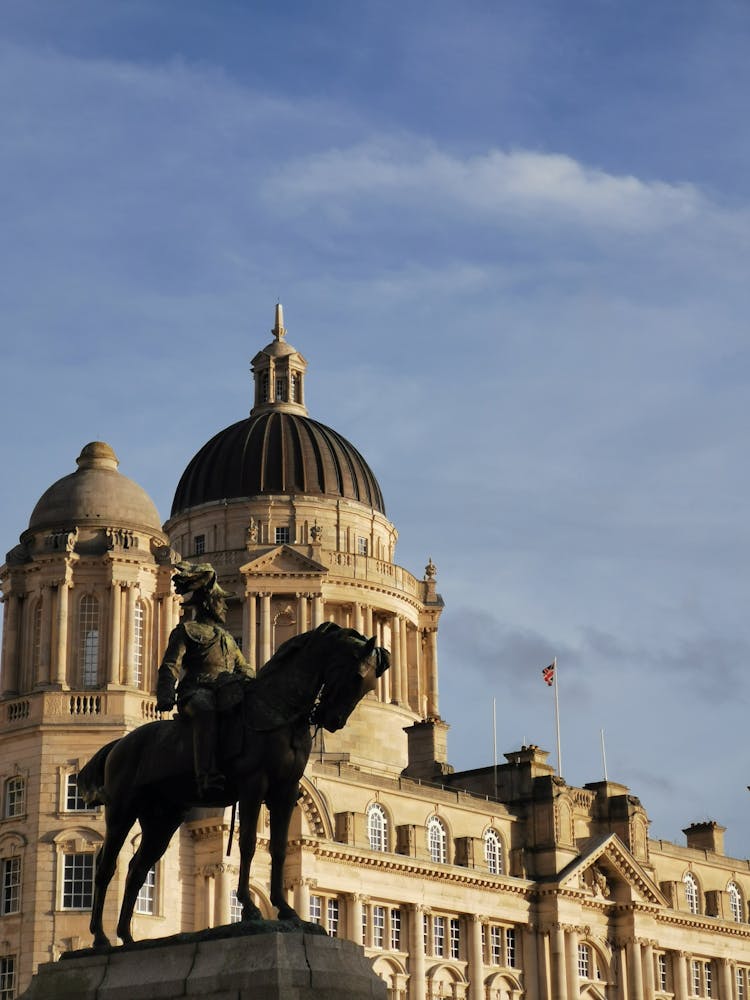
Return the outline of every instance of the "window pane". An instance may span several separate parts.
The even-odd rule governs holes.
[[[81,600],[79,619],[80,632],[79,659],[81,670],[82,683],[85,688],[98,686],[99,646],[99,602],[95,597],[86,596]]]
[[[233,889],[230,895],[230,922],[234,923],[242,921],[242,906],[237,897],[237,891]]]
[[[13,1000],[16,994],[15,956],[5,956],[0,959],[0,1000]]]
[[[62,905],[64,909],[89,909],[92,903],[93,893],[94,853],[79,853],[64,855],[63,901]]]
[[[19,912],[20,906],[21,871],[21,859],[16,857],[5,859],[2,863],[2,904],[0,911],[2,915]]]
[[[5,817],[9,818],[25,815],[25,780],[17,776],[6,780]]]
[[[140,914],[144,914],[151,915],[155,914],[156,888],[156,872],[155,867],[152,867],[147,874],[146,879],[139,892],[136,902],[135,911]]]
[[[137,600],[135,606],[134,631],[134,680],[136,686],[141,687],[143,683],[144,649],[144,605],[141,600]]]

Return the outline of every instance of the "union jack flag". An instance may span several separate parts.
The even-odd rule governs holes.
[[[543,679],[548,686],[552,686],[554,682],[555,667],[554,663],[543,668],[542,673]]]

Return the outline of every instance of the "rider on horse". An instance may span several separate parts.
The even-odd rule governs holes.
[[[226,620],[226,598],[231,596],[218,585],[212,566],[181,563],[176,568],[174,580],[176,593],[184,594],[192,591],[192,595],[182,606],[195,608],[194,621],[179,624],[171,633],[166,652],[158,672],[157,691],[157,711],[170,711],[174,706],[176,689],[178,713],[190,720],[193,738],[194,763],[199,796],[205,797],[224,788],[224,778],[217,766],[217,710],[234,701],[236,696],[228,695],[230,683],[236,692],[240,681],[254,677],[254,672],[244,658],[234,639],[223,626]]]

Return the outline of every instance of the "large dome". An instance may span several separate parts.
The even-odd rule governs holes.
[[[57,481],[45,491],[32,512],[28,531],[50,529],[71,529],[77,526],[100,524],[110,526],[123,526],[161,533],[161,525],[158,511],[147,493],[137,484],[117,471],[119,462],[112,448],[104,442],[92,442],[84,447],[77,460],[78,470]]]
[[[208,502],[270,494],[307,494],[354,500],[385,514],[382,493],[373,473],[360,453],[337,432],[306,416],[271,408],[236,423],[220,432],[204,445],[191,461],[180,479],[173,502],[171,516]]]

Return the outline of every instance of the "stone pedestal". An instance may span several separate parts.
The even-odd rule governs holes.
[[[161,941],[141,942],[134,946],[108,949],[104,954],[91,951],[70,955],[59,961],[41,966],[21,1000],[168,1000],[172,998],[199,997],[205,1000],[386,1000],[386,984],[377,977],[360,947],[349,941],[300,932],[204,939],[199,935],[183,935]]]

